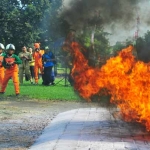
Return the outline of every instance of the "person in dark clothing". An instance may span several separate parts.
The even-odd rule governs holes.
[[[51,85],[52,81],[53,80],[51,75],[53,66],[54,66],[55,57],[53,53],[50,51],[48,47],[45,47],[45,52],[42,57],[43,66],[44,68],[44,72],[42,77],[43,81],[42,84],[47,86],[50,85]]]

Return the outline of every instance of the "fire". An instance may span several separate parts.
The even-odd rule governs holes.
[[[86,60],[84,56],[80,50],[81,48],[79,44],[75,42],[72,42],[71,46],[74,59],[72,72],[72,76],[74,80],[74,85],[75,89],[79,92],[82,97],[88,100],[94,95],[99,94],[104,88],[108,90],[108,94],[112,95],[110,101],[118,106],[124,119],[127,121],[134,121],[139,122],[146,126],[146,130],[150,131],[150,65],[140,61],[136,61],[132,53],[133,48],[134,47],[130,46],[124,49],[115,57],[110,58],[105,65],[101,68],[93,68],[88,65],[88,60]]]

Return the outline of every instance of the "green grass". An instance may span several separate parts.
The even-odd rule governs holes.
[[[41,84],[42,82],[41,78],[38,85],[31,85],[29,81],[23,81],[25,82],[21,85],[20,86],[20,93],[21,97],[27,97],[42,100],[66,100],[70,101],[79,100],[77,101],[81,100],[80,96],[76,93],[75,94],[74,88],[67,83],[68,86],[65,86],[65,82],[64,80],[60,81],[62,78],[56,78],[55,83],[59,83],[54,86],[44,86]],[[9,80],[9,82],[6,89],[5,94],[5,96],[11,96],[15,95],[14,88],[14,86],[12,80]]]

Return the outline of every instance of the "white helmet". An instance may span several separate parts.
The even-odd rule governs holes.
[[[0,49],[4,50],[5,48],[3,44],[1,42],[0,44]]]
[[[13,44],[9,44],[6,46],[6,50],[15,50],[15,46]]]

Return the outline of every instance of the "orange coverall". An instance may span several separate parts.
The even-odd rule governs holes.
[[[38,84],[38,78],[39,70],[40,68],[40,73],[43,74],[43,69],[42,56],[44,54],[44,50],[38,50],[40,51],[36,51],[33,53],[33,57],[35,61],[34,71],[35,77],[35,83]]]
[[[12,78],[13,80],[14,87],[15,89],[15,93],[18,94],[20,93],[19,82],[18,73],[19,69],[18,71],[18,65],[16,64],[21,64],[21,60],[20,59],[17,55],[13,54],[12,57],[13,58],[15,62],[13,63],[15,64],[9,67],[7,67],[6,62],[6,58],[8,58],[6,54],[6,56],[4,56],[4,59],[3,64],[6,69],[5,70],[5,74],[2,85],[0,93],[1,92],[5,92],[5,90],[7,86],[9,79]]]
[[[3,56],[4,58],[3,54],[1,55],[0,56],[0,86],[1,86],[3,81],[4,75],[4,67],[2,66]]]

